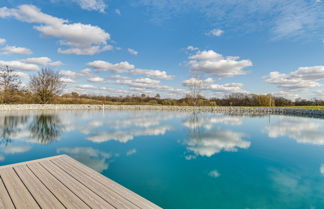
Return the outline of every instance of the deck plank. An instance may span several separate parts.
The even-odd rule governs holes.
[[[15,209],[15,208],[9,195],[3,183],[3,181],[1,177],[0,179],[0,209]]]
[[[78,165],[77,167],[79,171],[84,173],[90,176],[95,180],[100,183],[112,189],[142,208],[148,208],[155,209],[160,208],[160,207],[142,197],[112,180],[106,177],[90,168],[86,166],[74,159],[66,156],[64,156],[61,158],[65,162],[72,166],[76,164]]]
[[[121,208],[140,208],[126,198],[125,198],[109,188],[99,183],[89,176],[79,171],[75,166],[71,166],[66,163],[64,159],[60,158],[62,159],[59,159],[51,160],[54,164],[64,170],[82,184],[84,185],[94,192],[99,196],[100,196],[110,202],[114,207]]]
[[[59,168],[51,162],[47,161],[48,162],[40,162],[41,165],[67,187],[82,200],[93,208],[100,209],[113,209],[114,207],[110,204],[94,193],[82,184],[81,184],[69,175],[64,171]]]
[[[31,171],[26,165],[21,165],[14,168],[20,178],[24,183],[29,190],[34,196],[37,202],[41,207],[41,208],[56,209],[63,209],[65,208],[51,192],[47,189],[43,183],[39,181],[39,180]]]
[[[35,209],[40,208],[23,183],[16,174],[12,168],[7,168],[9,169],[1,169],[0,172],[1,177],[13,201],[16,208],[19,209]]]
[[[65,208],[72,209],[111,209],[115,208],[122,209],[156,209],[160,207],[97,172],[66,155],[61,155],[52,157],[3,166],[0,166],[0,209],[35,209],[39,208],[50,209],[61,209]]]
[[[89,209],[90,207],[84,203],[81,199],[74,194],[60,182],[48,172],[37,162],[38,163],[32,163],[27,166],[33,171],[33,172],[42,182],[63,204],[66,208],[77,209],[83,208],[85,209]]]

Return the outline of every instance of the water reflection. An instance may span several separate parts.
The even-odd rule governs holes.
[[[324,127],[320,121],[315,120],[317,119],[311,120],[304,118],[282,117],[280,117],[278,121],[265,127],[265,131],[270,138],[275,138],[282,137],[286,136],[297,141],[299,143],[304,143],[320,145],[324,145]]]
[[[22,131],[22,126],[27,123],[28,119],[28,116],[21,116],[9,115],[5,115],[7,116],[0,117],[0,144],[2,144],[6,145],[10,143],[12,135],[21,131]]]
[[[215,124],[220,123],[233,125],[237,125],[241,124],[241,118],[235,117],[232,119],[225,117],[219,116],[215,116],[210,118],[203,116],[199,113],[192,113],[183,123],[184,126],[188,127],[188,140],[185,141],[185,145],[187,146],[187,150],[192,151],[197,157],[197,155],[210,157],[222,151],[227,151],[234,152],[238,150],[238,148],[246,149],[250,147],[251,142],[243,140],[246,134],[226,129],[219,126],[215,126]],[[185,158],[190,159],[195,158],[195,157],[190,155]]]
[[[43,115],[35,116],[33,119],[30,125],[29,124],[29,128],[31,135],[31,137],[38,141],[40,143],[44,144],[48,144],[58,139],[59,139],[61,132],[63,128],[61,121],[57,115],[47,114],[41,114]]]
[[[108,166],[107,160],[111,158],[111,154],[94,149],[90,147],[77,147],[73,148],[63,147],[65,148],[61,148],[57,149],[57,153],[62,154],[62,153],[67,154],[77,160],[86,165],[99,172],[101,172],[107,169],[108,169],[109,165]]]
[[[64,127],[58,115],[52,112],[43,112],[40,114],[35,114],[37,115],[22,113],[18,114],[12,113],[8,115],[0,117],[0,131],[1,144],[7,146],[14,140],[19,140],[38,143],[44,144],[48,144],[60,138],[61,133]]]
[[[272,183],[273,188],[276,193],[273,197],[275,201],[282,206],[286,206],[289,208],[305,208],[310,205],[310,200],[319,198],[323,198],[324,188],[324,181],[314,181],[314,179],[308,175],[305,175],[300,172],[283,169],[280,170],[275,168],[270,168],[269,172]]]

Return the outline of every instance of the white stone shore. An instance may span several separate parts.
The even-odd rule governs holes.
[[[324,116],[324,110],[307,109],[293,108],[275,108],[253,107],[234,107],[212,106],[205,107],[183,106],[168,106],[146,105],[94,105],[74,104],[70,105],[58,104],[49,104],[45,105],[37,104],[24,104],[20,105],[0,105],[0,111],[12,111],[35,110],[146,110],[169,111],[192,111],[211,112],[234,113],[238,113],[242,114],[249,113],[269,113],[278,114],[301,115],[320,116]]]

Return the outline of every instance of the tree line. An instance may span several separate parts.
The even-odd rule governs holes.
[[[201,90],[199,86],[190,87],[189,91],[190,93],[179,99],[175,99],[161,98],[158,93],[154,96],[150,96],[143,94],[139,95],[117,96],[99,96],[95,95],[81,94],[74,92],[62,94],[65,86],[59,73],[47,68],[44,68],[35,75],[31,76],[28,84],[24,86],[22,84],[17,73],[11,68],[7,66],[0,66],[0,104],[31,104],[35,103],[42,104],[119,104],[137,105],[139,104],[148,105],[170,105],[193,106],[268,106],[272,107],[277,106],[324,106],[324,101],[315,99],[310,100],[302,99],[297,99],[294,101],[281,97],[276,97],[271,95],[247,94],[236,93],[228,95],[223,98],[206,98],[200,95]]]

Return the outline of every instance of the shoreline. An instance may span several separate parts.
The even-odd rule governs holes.
[[[16,105],[0,105],[0,111],[10,111],[33,110],[141,110],[164,111],[173,111],[190,112],[194,111],[207,112],[234,113],[257,113],[278,114],[297,115],[320,116],[324,116],[324,109],[312,109],[294,108],[270,107],[272,108],[262,107],[240,107],[218,106],[168,106],[146,105],[96,105],[74,104],[44,104],[46,105],[38,104],[20,104]]]

